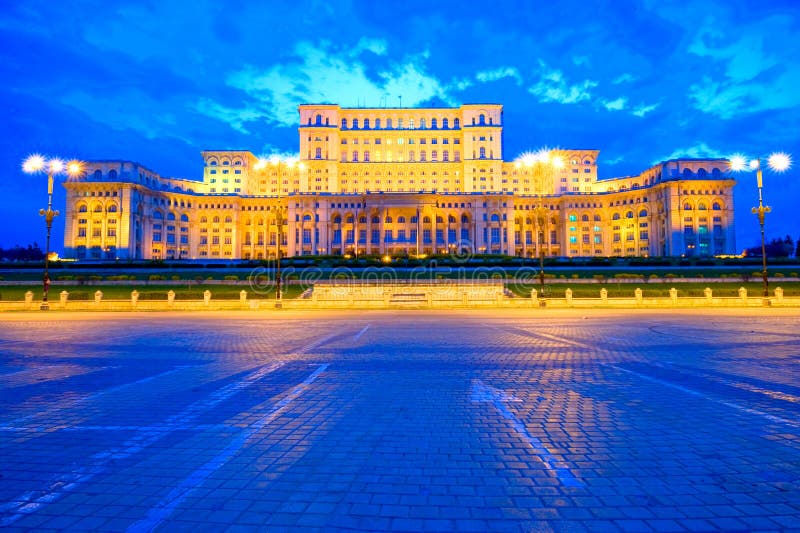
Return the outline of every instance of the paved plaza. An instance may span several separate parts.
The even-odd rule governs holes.
[[[144,531],[302,530],[445,531],[555,531],[800,530],[800,312],[757,309],[721,311],[623,312],[604,311],[312,312],[141,314],[36,313],[3,315],[0,323],[0,529]]]

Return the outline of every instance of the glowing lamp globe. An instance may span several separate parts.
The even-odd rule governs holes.
[[[791,165],[791,158],[789,154],[783,152],[774,153],[768,157],[768,165],[773,171],[778,172],[783,172],[789,169]]]
[[[26,159],[23,163],[22,168],[24,172],[30,174],[40,172],[44,169],[46,163],[44,157],[37,154],[33,154]]]
[[[737,154],[730,157],[729,162],[729,166],[731,170],[736,171],[742,171],[747,167],[747,163],[745,157],[741,155]]]

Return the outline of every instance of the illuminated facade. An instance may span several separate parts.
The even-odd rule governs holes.
[[[546,256],[706,256],[735,253],[733,218],[733,181],[725,159],[685,159],[662,162],[633,177],[597,180],[597,150],[550,150],[508,161],[503,160],[503,113],[501,105],[466,105],[456,108],[342,108],[336,105],[300,105],[299,160],[266,163],[248,151],[204,150],[203,180],[164,178],[137,163],[122,161],[91,161],[83,177],[67,179],[65,256],[80,259],[265,259],[276,256],[278,234],[282,235],[281,253],[287,256],[325,254],[424,254],[463,251],[536,257],[541,250]]]

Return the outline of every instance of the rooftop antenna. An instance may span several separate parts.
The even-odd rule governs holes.
[[[402,108],[402,96],[400,95],[398,96],[399,102],[399,107]]]

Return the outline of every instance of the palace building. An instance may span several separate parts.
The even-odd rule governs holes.
[[[96,161],[88,163],[84,175],[66,180],[65,257],[99,260],[127,259],[202,260],[267,259],[280,252],[284,256],[334,254],[419,254],[463,252],[525,256],[709,256],[735,253],[732,179],[726,159],[681,159],[662,162],[637,175],[602,180],[597,177],[598,150],[545,150],[505,161],[503,150],[503,106],[484,104],[445,108],[343,108],[337,105],[299,105],[299,157],[295,160],[263,160],[246,150],[210,150],[202,152],[204,163],[202,179],[165,178],[138,163],[126,161]]]

